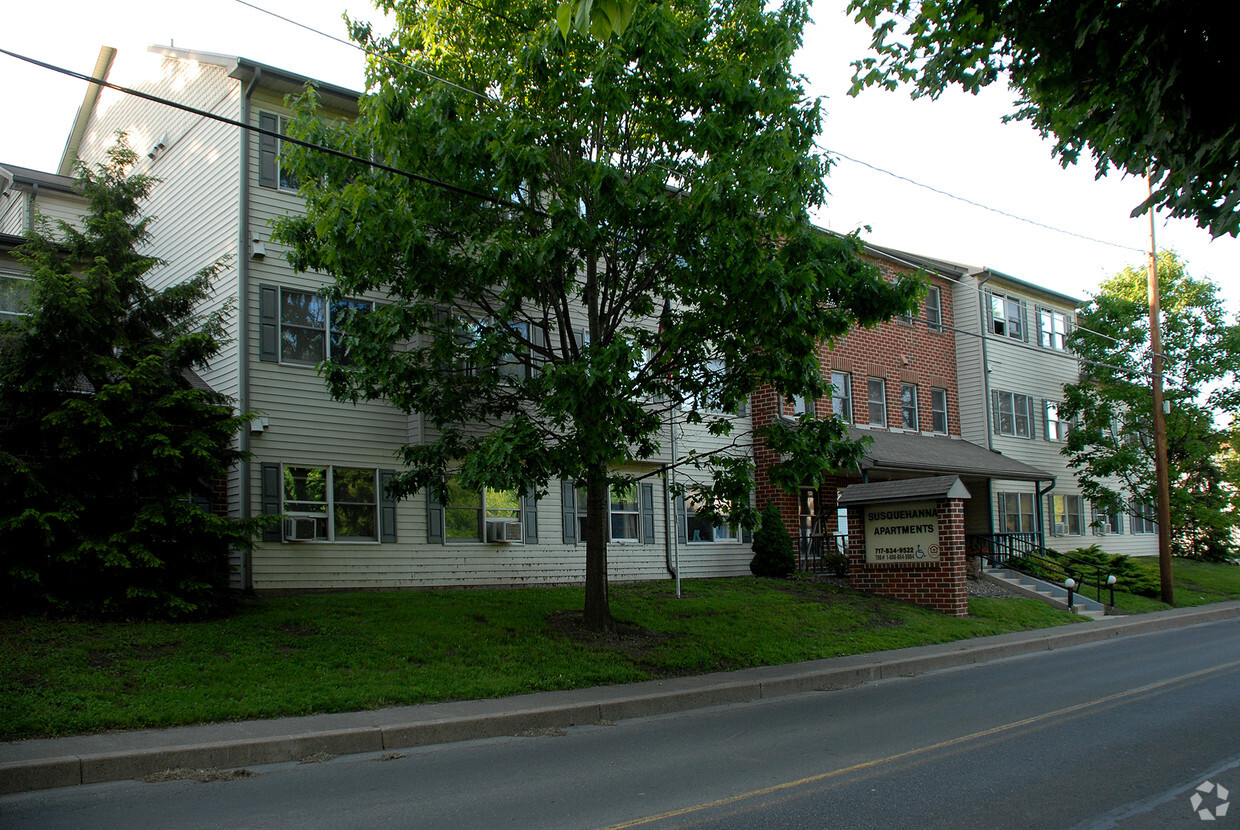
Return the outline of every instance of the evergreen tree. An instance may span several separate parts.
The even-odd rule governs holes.
[[[77,228],[62,222],[55,233],[45,223],[15,255],[27,266],[33,283],[28,314],[0,324],[0,582],[7,608],[49,608],[63,613],[179,617],[207,612],[219,606],[227,588],[229,546],[246,544],[254,525],[212,513],[213,484],[241,459],[234,440],[242,421],[225,398],[207,389],[192,373],[220,352],[226,308],[204,316],[197,311],[225,263],[218,262],[162,290],[153,290],[144,280],[161,262],[140,252],[150,235],[150,218],[141,218],[139,205],[157,181],[144,175],[126,175],[137,158],[121,135],[104,164],[77,167],[78,182],[90,206]]]
[[[753,546],[754,554],[750,564],[751,573],[758,577],[788,578],[796,571],[796,559],[792,541],[784,525],[779,511],[774,503],[769,503],[762,513],[760,525],[754,536]]]

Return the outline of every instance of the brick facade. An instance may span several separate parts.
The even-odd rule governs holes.
[[[864,507],[849,507],[849,568],[851,585],[854,589],[909,602],[956,617],[968,617],[963,500],[955,499],[939,499],[937,503],[939,527],[939,561],[935,563],[911,564],[895,563],[869,564],[865,559]]]
[[[832,371],[850,374],[852,423],[872,428],[902,428],[901,385],[909,382],[917,387],[917,430],[932,432],[931,388],[946,390],[948,435],[960,436],[959,397],[957,379],[952,282],[932,272],[928,283],[938,290],[940,321],[937,331],[928,323],[925,300],[910,321],[895,319],[870,328],[854,328],[833,344],[822,343],[817,358],[827,381]],[[789,534],[796,540],[799,532],[799,494],[788,494],[771,483],[768,470],[779,460],[760,440],[755,442],[756,504],[760,509],[771,502],[778,506]],[[835,504],[836,490],[859,480],[856,471],[841,471],[841,475],[825,477],[816,495],[819,514],[826,522],[827,533],[838,532]],[[780,399],[773,389],[766,387],[757,391],[751,399],[754,430],[759,431],[778,415],[791,417],[794,413],[792,403]],[[884,380],[886,413],[885,425],[872,424],[867,382],[871,377]],[[916,273],[916,268],[871,252],[865,256],[889,280]],[[830,397],[813,401],[817,417],[832,417],[833,411]]]

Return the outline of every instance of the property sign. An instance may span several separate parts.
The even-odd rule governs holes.
[[[937,504],[930,502],[876,504],[864,508],[866,563],[926,563],[939,561],[939,525]]]

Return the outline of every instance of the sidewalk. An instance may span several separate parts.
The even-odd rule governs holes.
[[[1240,617],[1240,601],[1105,619],[1077,624],[877,653],[626,685],[539,693],[499,699],[455,702],[355,712],[0,743],[0,794],[143,777],[173,768],[222,769],[299,760],[318,753],[341,754],[389,751],[402,748],[509,735],[536,730],[606,722],[813,691],[841,689],[889,677],[905,676],[1109,639]]]

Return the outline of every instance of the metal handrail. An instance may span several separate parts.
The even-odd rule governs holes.
[[[992,567],[1004,566],[1033,577],[1045,578],[1046,574],[1033,572],[1039,569],[1024,564],[1028,561],[1041,566],[1043,571],[1050,571],[1059,582],[1070,577],[1080,586],[1092,585],[1096,590],[1097,601],[1101,602],[1102,591],[1110,574],[1108,569],[1070,554],[1060,553],[1046,548],[1040,544],[1039,533],[1001,533],[986,535],[971,535],[966,542],[970,556],[979,556],[987,560]],[[1085,576],[1092,573],[1092,581]]]

